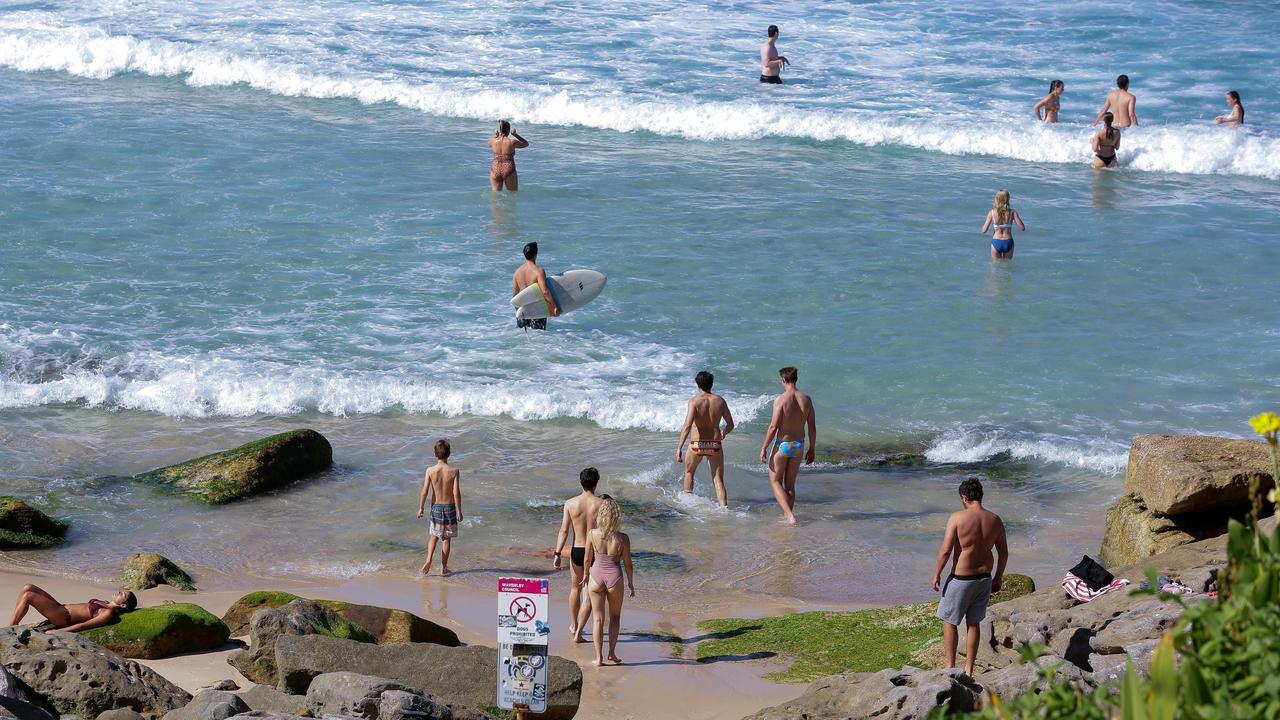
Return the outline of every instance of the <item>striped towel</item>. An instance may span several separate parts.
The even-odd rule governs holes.
[[[1107,585],[1097,590],[1093,590],[1084,580],[1068,572],[1062,582],[1063,589],[1069,596],[1081,602],[1089,602],[1107,593],[1124,587],[1130,584],[1129,579],[1117,578]]]

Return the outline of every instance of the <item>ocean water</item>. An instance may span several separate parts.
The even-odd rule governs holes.
[[[708,598],[757,593],[806,602],[871,602],[926,597],[933,552],[958,479],[975,473],[988,481],[991,505],[1010,520],[1016,566],[1047,582],[1098,543],[1102,509],[1121,493],[1128,439],[1147,431],[1248,435],[1245,418],[1277,402],[1280,171],[1279,12],[1272,3],[788,3],[515,3],[393,2],[123,3],[90,0],[0,4],[0,87],[7,111],[0,127],[0,486],[47,502],[73,521],[72,544],[51,553],[7,553],[6,561],[105,577],[127,552],[147,546],[212,573],[327,577],[416,570],[426,529],[411,516],[434,438],[455,439],[468,514],[455,563],[469,582],[539,568],[580,467],[600,466],[642,551],[642,601],[710,605]],[[338,466],[320,480],[226,508],[204,509],[113,479],[304,424],[334,440]],[[780,366],[796,365],[816,404],[825,462],[801,476],[798,533],[781,527],[757,454]],[[711,369],[741,426],[728,442],[730,510],[716,510],[701,478],[696,498],[680,494],[673,449],[694,373]],[[537,240],[550,271],[588,266],[610,275],[603,297],[538,334],[515,331],[506,298],[522,244]],[[1125,133],[1120,171],[1089,169],[1088,124],[1119,71],[1131,75],[1142,125]],[[519,195],[488,192],[486,139],[501,116],[533,143],[519,154]],[[1011,262],[992,262],[979,224],[1001,187],[1029,225]],[[760,35],[778,23],[788,85],[757,83]],[[1037,125],[1030,112],[1053,78],[1065,80],[1061,125]],[[1214,126],[1228,88],[1242,92],[1249,124],[1239,130]],[[897,452],[921,453],[928,463],[883,466],[866,460]]]

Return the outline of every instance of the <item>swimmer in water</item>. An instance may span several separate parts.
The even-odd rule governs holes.
[[[1127,75],[1122,74],[1117,77],[1117,88],[1109,92],[1103,106],[1092,124],[1096,126],[1109,111],[1113,115],[1114,127],[1123,128],[1139,125],[1136,110],[1136,97],[1128,91],[1129,79]]]
[[[1113,126],[1114,119],[1112,113],[1108,112],[1103,114],[1104,127],[1095,134],[1092,140],[1092,146],[1095,157],[1092,164],[1095,169],[1118,167],[1117,154],[1121,141],[1121,132]]]
[[[761,56],[762,72],[760,78],[760,83],[773,84],[782,84],[780,73],[784,66],[791,65],[786,57],[779,54],[776,47],[776,42],[779,36],[779,28],[775,25],[770,25],[767,30],[767,39],[761,47]]]
[[[1057,123],[1059,118],[1060,98],[1066,88],[1062,80],[1053,80],[1047,95],[1034,106],[1033,111],[1038,119],[1046,123]]]
[[[487,142],[493,153],[490,171],[491,189],[496,192],[502,190],[504,186],[509,192],[516,192],[518,188],[518,180],[514,158],[516,149],[528,148],[529,143],[512,129],[508,121],[500,120],[498,128]]]
[[[1012,226],[1016,223],[1022,232],[1026,231],[1025,225],[1017,212],[1010,207],[1010,192],[1006,189],[1001,189],[996,193],[993,203],[993,208],[988,212],[981,229],[983,235],[990,229],[994,229],[991,245],[991,258],[996,259],[1012,259],[1014,250],[1014,241],[1012,237]]]
[[[1244,123],[1245,111],[1242,104],[1239,93],[1235,90],[1231,90],[1226,93],[1227,104],[1231,109],[1230,114],[1223,116],[1219,116],[1215,118],[1216,124],[1227,124],[1231,127],[1238,127]]]

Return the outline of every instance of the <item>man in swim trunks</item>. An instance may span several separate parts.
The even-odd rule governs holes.
[[[711,391],[715,376],[703,370],[694,377],[699,393],[689,401],[687,413],[680,436],[676,456],[676,463],[685,463],[684,492],[692,494],[694,487],[694,477],[696,469],[704,457],[709,461],[713,475],[713,483],[718,503],[722,507],[727,507],[727,495],[724,483],[724,461],[722,441],[734,428],[734,422],[727,404],[722,397]],[[685,441],[693,431],[687,460],[683,455]],[[726,424],[721,431],[721,420]]]
[[[779,28],[775,25],[769,25],[767,32],[767,39],[761,47],[761,56],[762,70],[760,78],[760,83],[773,84],[783,84],[779,73],[783,67],[790,64],[788,59],[778,53],[775,43],[779,35]]]
[[[809,464],[814,461],[816,442],[816,419],[811,398],[797,389],[798,371],[795,367],[783,367],[779,373],[784,392],[775,399],[770,424],[766,433],[760,456],[761,461],[768,464],[772,489],[788,523],[794,525],[795,483],[801,463]],[[808,430],[808,449],[805,444],[806,425]]]
[[[594,494],[600,478],[596,468],[590,467],[580,471],[581,493],[565,502],[554,554],[553,566],[558,569],[562,566],[562,554],[571,529],[573,534],[573,541],[571,549],[571,581],[569,590],[570,634],[575,642],[582,642],[581,632],[590,616],[590,603],[582,601],[581,590],[584,571],[585,545],[589,531],[593,525],[603,499]]]
[[[1122,128],[1139,125],[1136,113],[1136,97],[1128,91],[1129,79],[1127,75],[1122,74],[1117,77],[1117,88],[1109,92],[1103,105],[1092,124],[1095,126],[1102,121],[1104,114],[1109,111],[1113,113],[1115,127]]]
[[[556,316],[560,315],[560,310],[548,285],[545,270],[537,264],[538,246],[536,242],[531,242],[524,245],[523,252],[525,262],[513,273],[512,292],[512,298],[526,288],[536,283],[540,289],[551,315]],[[517,320],[517,327],[543,330],[547,328],[547,318]]]
[[[430,518],[430,537],[428,545],[428,557],[421,569],[422,574],[429,574],[438,541],[442,547],[441,576],[451,575],[448,566],[452,539],[457,536],[459,523],[463,520],[462,501],[460,486],[460,471],[450,466],[448,460],[451,454],[451,447],[448,440],[440,439],[435,443],[434,452],[437,461],[435,465],[427,470],[420,496],[420,504],[417,517],[423,518],[428,499],[431,503]]]
[[[1001,518],[982,506],[983,489],[979,479],[970,477],[960,484],[959,491],[964,510],[953,513],[948,520],[932,581],[933,590],[938,591],[941,584],[942,598],[936,614],[944,623],[944,647],[948,668],[954,668],[958,641],[958,626],[963,619],[967,626],[965,673],[972,676],[980,639],[980,622],[984,618],[991,594],[1000,590],[1008,559],[1007,539]],[[953,560],[952,571],[944,584],[941,575],[949,558]],[[993,557],[992,547],[999,553],[998,565]]]

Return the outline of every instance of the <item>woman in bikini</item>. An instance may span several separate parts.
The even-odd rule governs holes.
[[[1244,123],[1244,116],[1245,112],[1238,91],[1232,90],[1227,92],[1226,97],[1227,103],[1231,110],[1229,114],[1224,116],[1219,116],[1215,118],[1216,124],[1227,124],[1231,127],[1238,127]]]
[[[1097,132],[1092,140],[1092,147],[1096,157],[1092,162],[1092,166],[1096,169],[1107,167],[1116,167],[1118,163],[1116,154],[1121,144],[1121,134],[1119,129],[1113,127],[1114,115],[1108,112],[1103,115],[1104,127]]]
[[[21,589],[14,612],[9,624],[16,625],[23,620],[29,609],[34,609],[55,627],[49,633],[74,632],[108,624],[122,613],[134,610],[137,605],[136,595],[124,589],[116,593],[110,601],[92,599],[84,603],[62,604],[46,591],[34,585],[28,584]]]
[[[1066,88],[1062,80],[1053,80],[1048,94],[1034,106],[1033,110],[1038,120],[1048,123],[1057,123],[1060,109],[1060,98]]]
[[[487,142],[493,153],[490,171],[491,189],[499,192],[504,186],[508,191],[515,192],[519,189],[514,158],[515,150],[528,147],[529,143],[517,133],[513,131],[508,121],[500,120],[498,129]]]
[[[593,665],[600,666],[604,664],[603,641],[605,607],[607,603],[609,619],[609,648],[608,661],[614,664],[622,664],[616,654],[616,647],[619,635],[621,611],[624,597],[622,584],[624,568],[630,596],[635,597],[634,579],[629,536],[619,531],[620,515],[618,505],[611,497],[603,502],[598,511],[594,528],[589,531],[586,545],[585,564],[589,570],[583,581],[588,590],[593,618],[593,642],[596,656]]]
[[[1006,189],[1001,189],[996,193],[993,203],[993,207],[987,214],[980,233],[985,234],[989,229],[993,229],[993,235],[991,245],[991,258],[996,259],[1009,259],[1013,258],[1014,242],[1012,235],[1012,227],[1015,222],[1023,233],[1027,229],[1016,210],[1012,209],[1010,205],[1010,192]]]

